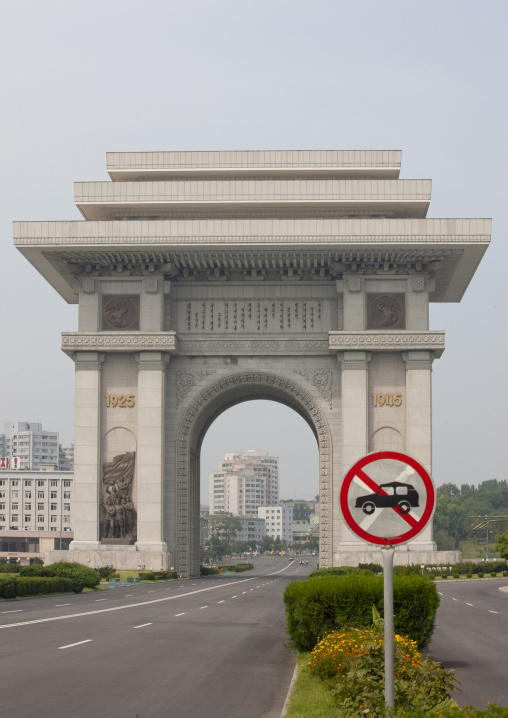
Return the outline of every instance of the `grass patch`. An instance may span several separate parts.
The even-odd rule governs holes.
[[[326,688],[324,683],[311,674],[308,664],[311,653],[301,653],[298,657],[297,665],[299,666],[298,674],[290,700],[287,714],[287,718],[330,718],[337,714],[337,706]]]
[[[139,577],[139,571],[137,570],[119,570],[115,572],[121,577],[119,578],[135,577]]]

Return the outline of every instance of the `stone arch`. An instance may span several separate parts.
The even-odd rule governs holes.
[[[191,498],[195,490],[192,484],[200,478],[195,476],[191,465],[195,465],[206,430],[222,412],[239,403],[252,399],[265,399],[278,401],[297,411],[307,422],[315,434],[319,449],[320,540],[320,566],[332,566],[332,443],[329,425],[316,400],[297,383],[273,372],[252,372],[234,373],[214,381],[192,401],[179,425],[177,437],[177,451],[176,564],[178,572],[183,575],[191,575],[199,570],[199,565],[194,567],[195,559],[193,553],[198,553],[192,543]]]
[[[405,452],[405,441],[399,430],[389,426],[379,427],[371,436],[370,441],[370,451],[394,451]]]

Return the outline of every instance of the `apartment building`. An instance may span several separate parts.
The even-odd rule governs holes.
[[[262,506],[258,507],[258,517],[265,520],[266,535],[274,539],[279,538],[284,542],[293,543],[293,507],[285,505],[274,505],[270,506]]]
[[[257,518],[259,506],[277,503],[279,494],[279,478],[278,457],[270,456],[267,451],[251,450],[245,451],[226,453],[224,460],[218,462],[218,471],[210,473],[210,514],[228,512],[236,516],[248,516]]]

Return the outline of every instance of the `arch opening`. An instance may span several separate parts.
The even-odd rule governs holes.
[[[199,540],[200,454],[205,437],[213,422],[226,411],[242,403],[254,400],[265,400],[282,404],[296,411],[308,424],[317,442],[319,457],[319,488],[317,492],[320,498],[320,561],[324,566],[331,562],[331,446],[331,437],[327,422],[317,402],[297,383],[275,374],[250,372],[236,374],[220,379],[197,396],[188,408],[180,424],[177,446],[177,492],[176,561],[179,572],[183,575],[196,576],[199,572]]]

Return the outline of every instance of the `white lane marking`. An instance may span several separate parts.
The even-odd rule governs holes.
[[[97,599],[94,601],[98,602],[103,601],[107,601],[107,599]]]
[[[442,592],[438,591],[438,594],[442,596],[444,595]]]
[[[123,597],[131,597],[134,595],[132,594],[128,594]]]
[[[498,613],[497,611],[489,610],[487,611],[494,614],[498,614]]]
[[[142,628],[148,626],[153,625],[153,623],[144,623],[146,624],[137,625],[139,626],[134,626],[135,629]]]
[[[87,639],[82,641],[67,645],[58,647],[59,650],[62,650],[68,648],[73,647],[87,643],[92,641],[92,639]]]
[[[251,591],[255,589],[251,588],[250,588]]]
[[[148,593],[152,593],[156,591],[152,590],[150,591],[146,592]]]
[[[206,605],[201,607],[200,606],[200,610],[207,608],[209,607]]]
[[[183,613],[175,614],[175,618],[176,617],[182,616],[187,614],[184,611]]]
[[[244,591],[243,590],[242,595],[246,593],[246,591]]]
[[[452,599],[453,601],[457,601],[459,599],[453,598]]]
[[[234,595],[233,597],[232,595],[232,598],[236,598],[237,596],[238,595]]]
[[[217,602],[219,603],[223,603],[226,601],[222,600],[220,601]]]
[[[170,597],[160,598],[136,603],[89,611],[53,617],[6,624],[1,624],[0,629],[4,629],[29,625],[55,621],[84,616],[117,611],[132,608],[154,604],[189,596],[208,591],[226,587],[233,585],[238,586],[239,583],[248,582],[256,579],[254,577],[228,582],[223,582],[222,585],[208,587],[183,594],[174,595]]]
[[[60,607],[69,606],[72,604],[68,603],[63,603],[65,604],[56,604],[55,607]]]
[[[257,587],[256,585],[256,588],[260,588],[259,584]]]
[[[467,603],[466,601],[466,605],[473,607],[474,605],[470,603]]]

